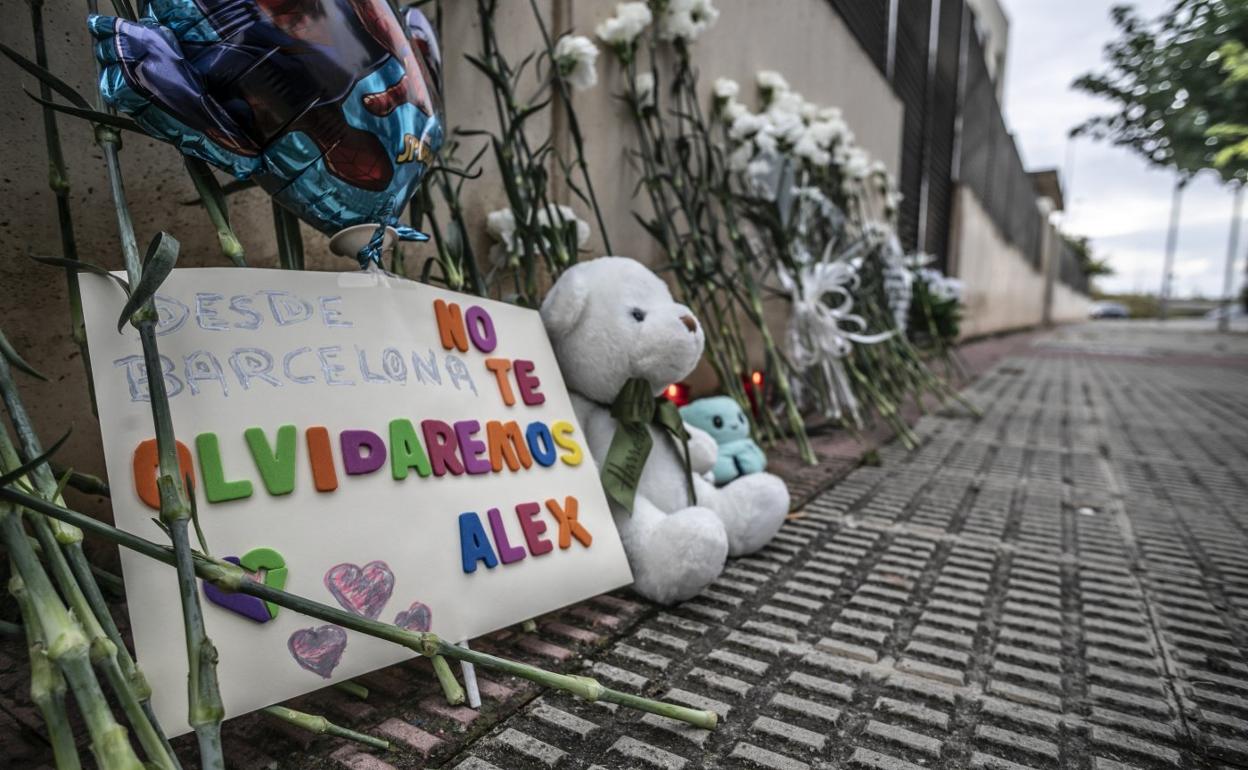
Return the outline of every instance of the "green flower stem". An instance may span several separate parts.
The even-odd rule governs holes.
[[[305,270],[305,261],[303,243],[298,219],[275,200],[271,202],[280,268],[290,270]]]
[[[344,680],[344,681],[333,684],[333,688],[348,694],[360,700],[367,700],[370,694],[368,688],[352,680]]]
[[[47,729],[55,763],[59,770],[76,770],[81,767],[75,741],[65,708],[66,687],[64,678],[48,658],[46,642],[24,583],[14,567],[8,588],[19,605],[27,640],[31,664],[31,677],[30,694],[33,702],[40,711]]]
[[[217,652],[205,630],[189,543],[188,529],[190,506],[178,463],[171,415],[155,335],[156,310],[150,299],[130,320],[139,332],[149,384],[149,393],[159,457],[160,518],[168,530],[176,556],[174,561],[181,600],[189,669],[188,683],[189,723],[198,738],[201,763],[204,770],[225,770],[220,730],[224,713],[216,673]],[[131,286],[139,286],[142,269],[119,162],[120,139],[116,130],[97,125],[96,137],[105,157],[126,270]]]
[[[246,267],[244,248],[232,228],[224,196],[220,194],[220,187],[211,176],[212,172],[206,162],[187,156],[185,160],[185,166],[198,194],[200,201],[216,231],[221,253],[237,267]]]
[[[457,270],[465,275],[472,293],[483,297],[488,295],[486,283],[480,273],[470,240],[466,234],[469,232],[460,197],[463,183],[463,179],[455,183],[451,182],[448,174],[443,172],[436,175],[439,188],[450,213],[449,228],[455,228],[460,252],[449,256],[455,256],[458,260]],[[471,170],[480,156],[485,150],[484,146],[479,154],[468,162],[467,170]],[[450,153],[443,154],[449,161]],[[432,210],[430,214],[432,220]]]
[[[105,770],[144,770],[129,742],[126,729],[116,721],[91,666],[88,639],[57,595],[56,591],[27,540],[18,516],[12,505],[0,505],[0,538],[5,544],[15,569],[29,595],[32,609],[45,636],[48,659],[59,668],[74,696],[91,738],[91,745],[97,764]]]
[[[196,574],[224,590],[241,592],[268,601],[295,612],[403,646],[427,657],[442,656],[497,670],[547,686],[567,691],[589,700],[603,700],[662,715],[708,729],[715,726],[717,717],[713,712],[691,709],[633,696],[606,688],[591,678],[549,672],[532,666],[451,644],[428,632],[413,632],[332,607],[250,580],[239,566],[196,553],[193,561]],[[32,496],[10,486],[0,489],[0,499],[13,502],[42,514],[73,524],[88,532],[167,564],[174,564],[175,556],[171,549],[59,505]]]
[[[750,300],[749,309],[761,334],[769,367],[779,375],[775,377],[776,385],[783,399],[790,429],[798,447],[801,457],[808,463],[813,465],[818,463],[818,459],[809,442],[804,422],[799,411],[788,379],[779,363],[776,344],[772,336],[764,314],[760,292],[752,274],[747,268],[741,271]]]
[[[157,732],[139,701],[150,698],[150,689],[130,661],[130,671],[124,673],[119,661],[121,647],[107,636],[99,621],[97,611],[92,607],[52,530],[46,516],[30,516],[30,524],[61,594],[67,601],[88,641],[90,660],[108,682],[150,761],[163,770],[173,770],[177,766],[171,759],[162,735]],[[0,439],[0,456],[4,456],[3,469],[7,471],[15,467],[8,459],[14,451],[5,433]],[[107,613],[102,597],[98,597],[99,603]],[[86,579],[94,586],[88,570]]]
[[[386,751],[390,751],[390,743],[385,740],[339,726],[327,720],[324,716],[309,714],[278,705],[263,708],[263,712],[303,729],[316,734],[330,735],[347,739],[375,748]]]
[[[667,213],[676,210],[668,197],[670,186],[662,182],[668,176],[659,170],[665,140],[661,134],[661,119],[657,117],[657,93],[654,107],[642,104],[636,88],[636,68],[634,60],[630,56],[624,60],[626,76],[626,98],[632,109],[638,136],[643,172],[643,184],[650,199],[655,218],[648,229],[668,255],[686,303],[694,307],[702,319],[706,337],[707,357],[720,382],[752,416],[739,378],[743,356],[734,351],[732,342],[726,342],[730,334],[714,292],[703,292],[703,281],[692,275],[677,243],[684,241],[673,234],[674,223]],[[705,254],[706,249],[699,236],[700,229],[693,227],[699,250]],[[688,202],[681,200],[681,208],[692,226]],[[650,126],[652,114],[657,127]],[[670,193],[680,199],[674,187]]]
[[[51,471],[55,478],[66,478],[68,486],[86,494],[105,497],[111,497],[110,488],[106,481],[96,476],[68,468],[59,467],[55,464],[51,464]]]
[[[125,595],[124,583],[122,578],[89,561],[83,552],[81,561],[88,563],[88,568],[95,580],[97,586],[108,592],[115,599],[124,599]],[[79,542],[70,544],[66,546],[68,550],[82,550],[83,545]],[[77,572],[79,559],[75,557],[69,560]]]
[[[491,137],[491,143],[509,205],[513,212],[520,249],[520,257],[515,276],[520,305],[535,307],[539,304],[538,257],[552,277],[556,277],[575,261],[575,239],[570,246],[564,237],[558,237],[547,228],[539,226],[538,213],[550,210],[548,158],[554,151],[551,141],[547,140],[534,150],[525,131],[526,120],[545,107],[541,101],[541,91],[528,103],[519,102],[513,89],[521,72],[514,71],[501,51],[494,25],[497,0],[477,0],[477,10],[481,32],[481,52],[469,60],[489,77],[499,127],[498,134]]]
[[[179,763],[156,719],[150,704],[151,688],[126,647],[93,574],[93,567],[86,558],[82,545],[82,531],[61,521],[33,515],[30,522],[37,541],[53,569],[63,593],[89,633],[95,662],[103,669],[138,737],[149,759],[161,767],[178,768]],[[0,358],[0,397],[4,401],[22,448],[22,454],[28,459],[43,455],[43,450],[12,378],[12,372],[7,362]],[[39,496],[52,502],[60,502],[57,484],[47,463],[41,463],[32,470],[30,477]],[[10,469],[20,466],[19,457],[6,432],[0,430],[0,467]]]
[[[55,197],[62,252],[61,256],[70,260],[77,260],[78,256],[70,202],[70,181],[65,163],[55,110],[46,105],[53,97],[50,86],[40,79],[39,88],[40,97],[46,103],[41,107],[49,169],[49,186]],[[65,271],[71,322],[71,334],[82,358],[93,414],[98,414],[94,388],[77,271],[67,267]],[[43,18],[43,0],[29,0],[36,63],[45,70],[49,68]]]
[[[465,702],[465,693],[462,687],[456,679],[449,665],[441,654],[433,654],[431,658],[432,667],[447,700],[450,705],[459,705]]]
[[[572,139],[575,151],[575,164],[584,182],[587,196],[597,222],[606,254],[611,255],[615,254],[612,248],[605,223],[593,186],[584,152],[584,140],[578,118],[572,106],[572,99],[565,80],[559,75],[554,53],[554,44],[548,32],[535,0],[530,0],[530,4],[549,57],[551,69],[551,77],[556,89],[568,123],[569,134]]]

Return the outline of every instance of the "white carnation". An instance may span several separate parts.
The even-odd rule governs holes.
[[[836,107],[825,107],[819,109],[816,115],[816,119],[820,121],[831,122],[843,122],[843,116],[842,111]]]
[[[719,99],[731,102],[738,96],[740,89],[738,83],[732,79],[724,78],[718,78],[714,81],[713,88],[714,96]]]
[[[617,48],[632,46],[637,38],[652,21],[653,16],[646,2],[623,2],[616,6],[615,15],[605,20],[598,25],[595,31],[596,36],[605,43]]]
[[[831,160],[831,153],[819,144],[813,133],[808,129],[802,133],[794,144],[793,149],[794,154],[807,160],[817,166],[826,166]]]
[[[692,42],[717,21],[719,13],[710,0],[669,0],[667,5],[659,22],[659,37],[664,40],[680,40]]]
[[[843,176],[848,180],[860,180],[866,177],[870,172],[870,159],[866,152],[856,146],[840,145],[836,148],[834,156],[834,163],[840,167]]]
[[[775,91],[767,104],[767,111],[771,113],[785,113],[789,114],[801,120],[806,102],[803,96],[798,92],[790,90]]]
[[[725,122],[731,124],[741,116],[749,114],[749,109],[743,104],[735,100],[729,100],[722,108],[722,114]]]
[[[515,240],[516,220],[513,212],[509,207],[488,213],[486,219],[487,231],[492,238],[503,246],[509,253],[515,249]]]
[[[818,120],[812,123],[807,127],[807,131],[818,146],[827,149],[841,140],[845,136],[846,126],[843,121],[834,122]]]
[[[754,134],[753,139],[755,145],[762,153],[773,154],[777,152],[778,142],[775,126],[764,118],[763,126]]]
[[[585,90],[593,87],[598,82],[595,64],[599,53],[597,48],[588,37],[577,35],[565,35],[556,42],[554,49],[554,56],[560,77],[564,78],[575,90]]]
[[[588,223],[578,217],[573,209],[564,205],[558,205],[551,203],[545,208],[537,211],[536,220],[539,228],[548,228],[562,232],[566,229],[568,224],[575,224],[576,244],[578,249],[588,242],[590,235],[590,227]]]
[[[757,72],[756,81],[758,87],[762,90],[768,92],[781,92],[789,90],[789,85],[786,79],[778,72],[770,70],[765,70]]]
[[[918,278],[926,284],[929,292],[936,301],[961,301],[965,288],[961,280],[943,275],[938,270],[928,267],[918,269]]]
[[[866,153],[859,150],[851,155],[849,162],[846,166],[846,172],[849,177],[856,179],[862,179],[866,177],[869,172],[869,167]]]
[[[766,120],[762,116],[745,111],[734,118],[729,129],[729,137],[739,140],[752,137],[765,126]]]
[[[773,110],[769,108],[764,115],[770,122],[775,135],[791,143],[796,143],[805,131],[805,125],[797,112],[785,110]]]
[[[655,78],[652,72],[644,72],[638,74],[635,81],[638,101],[643,108],[650,108],[654,106],[654,100]]]

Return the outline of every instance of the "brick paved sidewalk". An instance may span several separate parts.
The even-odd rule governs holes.
[[[224,728],[230,767],[377,770],[425,766],[473,770],[541,768],[1016,768],[1234,767],[1248,765],[1248,338],[1186,329],[1097,324],[983,342],[964,350],[973,372],[997,363],[966,393],[986,414],[979,422],[951,410],[919,420],[920,450],[884,447],[881,466],[852,469],[862,447],[831,435],[816,441],[824,464],[793,479],[798,495],[814,497],[763,554],[734,562],[719,582],[698,599],[663,611],[621,591],[541,618],[533,635],[509,629],[477,641],[475,646],[566,672],[584,671],[623,689],[714,709],[725,718],[714,733],[543,691],[526,682],[482,672],[483,709],[447,708],[425,661],[416,660],[360,678],[373,692],[366,702],[327,689],[288,704],[392,740],[395,751],[378,755],[337,739],[311,736],[260,714],[231,720]],[[27,676],[20,644],[0,641],[0,766],[40,767],[47,756],[34,733],[40,724],[23,693]],[[180,756],[194,757],[193,741],[178,739]],[[821,494],[830,477],[844,480]]]
[[[1173,366],[1190,346],[1158,331],[1145,350],[1115,350],[1116,331],[1094,328],[1063,332],[1023,355],[1003,361],[966,393],[986,414],[978,422],[950,413],[924,418],[917,426],[925,444],[913,454],[888,446],[882,468],[859,468],[788,523],[766,552],[734,562],[719,582],[697,599],[648,617],[586,665],[603,680],[719,712],[725,721],[714,733],[548,693],[493,728],[444,766],[469,770],[536,768],[860,767],[865,768],[1185,768],[1248,766],[1248,350]]]

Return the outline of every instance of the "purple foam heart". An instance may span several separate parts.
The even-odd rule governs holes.
[[[323,677],[328,679],[339,663],[347,643],[347,634],[342,628],[332,625],[325,625],[314,628],[297,630],[288,638],[288,648],[298,665]]]
[[[267,623],[271,617],[263,601],[256,597],[237,592],[227,592],[210,583],[205,581],[203,586],[206,598],[215,604],[259,623]],[[241,565],[240,558],[228,555],[224,560],[237,565]],[[248,572],[248,578],[255,580],[255,576]]]
[[[426,605],[418,601],[412,604],[408,609],[397,614],[394,620],[394,625],[410,631],[422,632],[429,631],[431,627],[431,609]]]
[[[344,609],[371,619],[377,619],[393,591],[395,580],[394,574],[384,561],[372,561],[362,567],[349,563],[338,564],[326,572],[324,579],[325,586]]]

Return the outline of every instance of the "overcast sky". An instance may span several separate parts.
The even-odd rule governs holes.
[[[1000,0],[1011,22],[1005,85],[1006,119],[1017,140],[1026,168],[1059,167],[1066,189],[1065,231],[1092,237],[1096,255],[1108,257],[1117,274],[1097,282],[1104,290],[1158,292],[1161,281],[1165,237],[1174,178],[1169,172],[1156,170],[1128,151],[1084,138],[1074,140],[1072,168],[1066,168],[1068,130],[1089,116],[1109,110],[1107,103],[1072,90],[1069,85],[1079,74],[1101,67],[1103,45],[1113,37],[1114,28],[1109,18],[1110,0]],[[1184,192],[1176,262],[1174,295],[1185,296],[1200,293],[1207,297],[1221,296],[1232,202],[1230,192],[1209,172],[1197,178]],[[1242,231],[1234,281],[1236,289],[1242,285],[1248,231]],[[1148,16],[1156,16],[1167,4],[1166,0],[1137,0],[1135,6]]]

